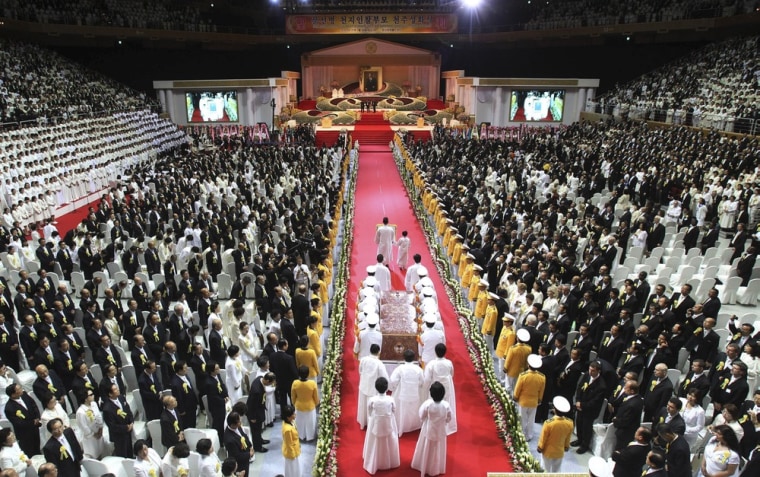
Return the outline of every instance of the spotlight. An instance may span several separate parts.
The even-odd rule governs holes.
[[[462,0],[463,5],[467,8],[474,9],[478,7],[481,4],[482,0]]]

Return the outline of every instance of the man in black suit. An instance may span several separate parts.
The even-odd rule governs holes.
[[[15,370],[20,370],[19,350],[20,346],[17,333],[12,324],[7,322],[4,314],[0,313],[0,359],[8,366]]]
[[[254,448],[248,436],[244,431],[241,422],[241,417],[238,413],[233,411],[227,417],[227,426],[224,432],[223,439],[223,443],[229,458],[234,458],[237,464],[237,472],[244,472],[245,477],[249,475],[250,460],[254,455]]]
[[[719,312],[721,308],[721,303],[718,290],[715,288],[711,288],[708,292],[708,296],[702,304],[702,311],[706,317],[710,317],[717,318]]]
[[[138,376],[143,373],[145,365],[148,361],[155,361],[155,357],[150,349],[145,346],[145,340],[143,334],[138,334],[133,337],[133,347],[131,353],[131,361],[134,367],[136,375]]]
[[[692,218],[689,226],[683,238],[684,248],[687,251],[691,249],[696,247],[700,231],[698,226],[696,218]]]
[[[666,443],[666,465],[668,477],[691,477],[692,473],[691,469],[690,454],[690,448],[684,437],[675,433],[670,425],[664,423],[658,427],[657,432],[660,440]]]
[[[177,351],[177,347],[173,341],[167,341],[161,354],[160,353],[159,364],[161,367],[161,383],[168,385],[171,381],[172,378],[175,373],[174,367],[179,358]]]
[[[138,377],[138,382],[140,394],[143,404],[143,408],[146,415],[144,420],[149,421],[161,418],[162,406],[160,395],[163,387],[156,373],[157,367],[156,362],[151,360],[145,363],[144,371]]]
[[[715,361],[718,350],[719,337],[713,329],[716,322],[715,318],[709,317],[703,321],[703,327],[698,327],[694,332],[694,336],[686,343],[685,348],[690,351],[689,358],[692,362],[697,359],[701,359],[711,366]]]
[[[100,338],[101,346],[94,351],[94,361],[104,369],[107,364],[112,364],[116,366],[117,372],[121,372],[122,363],[120,355],[115,346],[111,342],[110,336],[105,335]]]
[[[128,458],[133,458],[132,435],[134,417],[125,398],[121,394],[119,386],[112,384],[108,390],[107,396],[103,399],[102,410],[105,424],[108,426],[110,439],[114,446],[113,455]]]
[[[715,380],[711,392],[712,400],[716,411],[720,411],[725,405],[730,403],[736,405],[739,409],[749,392],[749,387],[746,376],[747,372],[747,365],[737,359],[731,365],[731,369],[730,376],[720,377]]]
[[[186,362],[182,360],[178,360],[174,365],[176,374],[171,378],[171,387],[172,395],[176,398],[180,421],[182,429],[192,428],[196,428],[196,418],[198,406],[198,398],[190,380],[187,375],[188,370],[188,366]]]
[[[646,464],[649,469],[645,471],[647,477],[667,477],[669,474],[666,468],[666,456],[659,451],[653,449],[646,455]]]
[[[730,241],[728,245],[729,248],[733,248],[734,251],[728,263],[733,263],[734,260],[742,255],[745,249],[747,237],[746,231],[744,229],[744,224],[740,222],[737,226],[737,232],[734,236]]]
[[[674,432],[681,436],[684,435],[686,428],[685,422],[679,413],[682,407],[682,401],[677,397],[671,397],[668,401],[667,405],[659,410],[654,416],[653,423],[653,429],[656,433],[658,426],[665,424],[669,424]]]
[[[616,463],[613,473],[613,477],[641,477],[642,468],[646,462],[647,455],[651,448],[651,444],[652,435],[651,430],[640,426],[636,431],[634,436],[634,440],[621,449],[613,451],[612,458]]]
[[[651,251],[655,248],[662,246],[665,236],[666,230],[664,226],[660,223],[660,217],[656,216],[647,236],[647,249]]]
[[[35,367],[37,377],[33,383],[33,393],[40,399],[44,396],[49,394],[54,396],[65,411],[67,408],[66,389],[63,382],[57,374],[53,370],[49,370],[44,364],[40,364]]]
[[[671,301],[671,310],[674,316],[675,322],[682,323],[686,322],[686,312],[695,305],[695,301],[690,295],[693,287],[688,283],[681,286],[680,293],[673,294]],[[668,330],[674,323],[668,323]]]
[[[644,405],[643,398],[638,394],[639,390],[638,382],[633,381],[627,381],[624,387],[624,396],[621,403],[616,409],[612,424],[615,428],[615,435],[616,439],[615,450],[619,451],[625,448],[633,439],[640,422],[641,414]]]
[[[262,446],[270,442],[262,438],[262,432],[265,421],[266,406],[265,403],[265,387],[271,385],[275,380],[275,374],[270,372],[262,376],[255,378],[251,384],[250,393],[247,402],[247,416],[249,420],[253,444],[256,452],[266,452],[269,450]]]
[[[145,325],[145,321],[142,313],[138,308],[138,302],[131,298],[127,303],[128,307],[127,311],[121,316],[120,323],[123,333],[123,337],[128,343],[132,343],[133,337],[141,331]]]
[[[581,358],[581,351],[577,348],[573,348],[570,353],[570,359],[558,374],[557,381],[557,390],[559,395],[565,397],[570,402],[575,402],[573,400],[579,379],[583,373],[585,366]]]
[[[288,354],[295,358],[295,351],[298,347],[299,339],[295,325],[293,323],[293,310],[291,309],[282,315],[282,319],[280,321],[280,327],[283,339],[287,340],[288,344],[288,348],[287,350]]]
[[[217,362],[211,361],[207,364],[208,376],[206,383],[206,392],[208,407],[206,411],[210,414],[212,422],[212,427],[217,431],[220,441],[224,440],[223,434],[225,425],[224,418],[226,405],[229,400],[227,389],[220,376],[220,368]]]
[[[35,402],[23,389],[20,385],[14,383],[9,385],[5,390],[10,400],[5,405],[4,416],[10,421],[13,426],[19,446],[26,455],[31,456],[39,454],[40,448],[40,438],[39,427],[41,427],[39,408]]]
[[[99,386],[92,374],[90,373],[87,365],[82,359],[74,363],[74,367],[75,375],[72,381],[71,387],[75,394],[76,395],[87,395],[87,391],[91,391],[94,393],[96,403],[100,398]]]
[[[644,382],[643,385],[646,386],[644,394],[644,416],[643,420],[651,422],[656,412],[661,408],[665,406],[668,400],[673,394],[673,384],[667,376],[668,366],[661,363],[655,366],[654,374],[652,378],[651,382]]]
[[[298,377],[298,372],[296,367],[294,358],[288,353],[289,343],[285,339],[281,339],[278,343],[278,351],[269,356],[270,364],[270,370],[276,375],[276,386],[275,395],[284,415],[284,413],[287,406],[292,384]]]
[[[719,234],[720,230],[716,223],[712,222],[709,226],[709,231],[703,236],[700,247],[703,255],[708,248],[715,247],[717,242],[719,238]]]
[[[637,302],[639,305],[638,309],[634,310],[636,312],[646,311],[647,301],[650,293],[651,287],[647,280],[648,273],[644,271],[639,273],[639,277],[636,283],[636,289],[635,293],[637,298]]]
[[[601,363],[594,361],[589,364],[588,374],[579,380],[578,387],[576,393],[575,407],[577,414],[577,433],[578,439],[570,444],[579,446],[577,453],[582,454],[590,450],[590,445],[593,434],[593,422],[599,416],[606,393],[606,385],[601,376]]]
[[[79,476],[81,473],[81,461],[84,457],[82,448],[76,437],[74,432],[70,427],[64,430],[63,421],[59,418],[54,418],[47,423],[47,429],[51,436],[43,448],[43,453],[47,462],[55,464],[61,476]]]
[[[217,277],[222,271],[222,258],[218,248],[217,244],[212,242],[210,245],[210,250],[206,254],[206,263],[208,271],[215,281]]]
[[[154,356],[159,356],[162,352],[167,339],[166,336],[166,330],[164,326],[161,322],[161,318],[159,314],[155,313],[150,313],[148,316],[146,325],[142,331],[145,341],[145,345],[149,348]]]
[[[177,410],[178,402],[174,396],[164,396],[162,400],[163,404],[163,409],[160,416],[161,438],[162,445],[168,449],[172,447],[184,439],[183,427]]]
[[[610,335],[603,340],[597,354],[597,358],[605,360],[614,367],[617,367],[623,352],[626,347],[626,343],[624,339],[620,334],[620,326],[617,323],[610,328]]]
[[[275,332],[267,333],[266,338],[267,341],[262,350],[261,356],[268,357],[275,353],[277,350],[277,345],[279,338]]]
[[[746,253],[742,253],[739,260],[736,265],[737,275],[742,278],[741,286],[747,286],[750,280],[757,258],[757,251],[754,246],[750,246]]]
[[[306,284],[300,284],[296,294],[292,299],[291,308],[293,312],[293,323],[296,330],[297,336],[302,336],[306,334],[307,320],[310,315],[311,309],[309,299],[307,296],[308,290]]]
[[[224,368],[227,356],[226,345],[225,345],[221,335],[222,324],[221,320],[214,320],[214,322],[210,324],[212,329],[209,334],[209,351],[211,359],[217,362],[221,368]]]
[[[629,346],[624,360],[621,365],[617,370],[618,376],[622,378],[626,373],[631,372],[636,373],[638,376],[642,371],[645,364],[644,357],[641,355],[645,352],[639,343],[634,343]]]
[[[685,399],[690,390],[695,389],[698,393],[698,402],[702,403],[702,401],[708,394],[710,390],[710,381],[705,369],[705,364],[704,360],[698,359],[692,362],[691,367],[691,371],[687,374],[685,378],[679,385],[677,391],[677,396]]]
[[[592,338],[590,335],[588,325],[584,323],[580,326],[579,330],[579,334],[576,338],[573,344],[573,348],[577,348],[581,353],[581,360],[584,364],[589,362],[590,354],[594,345]]]

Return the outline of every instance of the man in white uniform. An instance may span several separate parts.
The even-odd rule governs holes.
[[[370,349],[372,344],[376,344],[382,348],[382,335],[380,331],[376,329],[379,322],[379,315],[372,313],[366,316],[365,322],[367,326],[367,328],[359,333],[359,335],[355,343],[354,352],[359,360],[370,355]]]
[[[435,346],[440,343],[445,344],[445,336],[443,331],[435,328],[436,321],[437,321],[435,316],[427,313],[424,317],[426,328],[420,336],[419,353],[421,362],[424,364],[433,361],[436,357],[435,350]]]
[[[360,380],[359,385],[359,393],[357,417],[361,430],[367,427],[367,407],[368,399],[376,394],[375,387],[375,381],[381,377],[388,379],[389,377],[384,363],[379,358],[380,346],[373,343],[370,347],[370,355],[365,357],[360,360],[359,367]]]
[[[424,266],[421,265],[421,254],[416,254],[413,256],[414,264],[409,267],[406,272],[405,277],[405,287],[407,291],[412,291],[413,287],[417,282],[419,278],[418,272],[423,269],[425,270],[425,274],[427,274],[427,271]]]
[[[387,265],[392,258],[392,246],[395,241],[395,229],[388,225],[388,218],[384,217],[382,226],[378,227],[376,231],[375,242],[378,246],[377,250],[377,254],[383,256],[383,263]]]
[[[424,378],[422,369],[414,363],[415,353],[407,348],[404,353],[405,362],[394,370],[390,377],[389,388],[392,392],[396,407],[395,415],[397,420],[399,436],[406,432],[410,432],[421,428],[421,422],[419,411],[424,384]]]
[[[386,292],[391,290],[391,275],[390,271],[384,264],[385,260],[383,254],[377,254],[377,262],[375,272],[375,277],[381,292]]]

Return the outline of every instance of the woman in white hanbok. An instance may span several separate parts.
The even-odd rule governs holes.
[[[381,377],[376,380],[375,387],[378,394],[368,400],[368,423],[363,452],[364,468],[369,474],[374,474],[379,470],[392,469],[400,466],[400,458],[398,436],[395,414],[395,406],[393,398],[387,395],[388,383],[387,379]]]
[[[80,396],[79,399],[84,397],[84,401],[79,407],[76,412],[77,431],[80,433],[84,456],[89,458],[99,459],[104,455],[106,447],[106,440],[104,434],[105,430],[103,416],[98,407],[92,390],[86,390],[86,396]]]
[[[185,442],[179,442],[174,446],[169,448],[162,460],[161,465],[161,472],[163,477],[188,477],[189,473],[189,460],[190,450],[188,446]]]
[[[680,413],[685,423],[686,429],[684,433],[684,438],[692,450],[695,450],[696,445],[699,438],[699,433],[704,429],[705,423],[705,412],[700,403],[701,400],[700,393],[696,388],[689,390],[686,399],[681,399],[685,402],[681,409]]]
[[[12,428],[9,427],[0,429],[0,467],[4,470],[9,469],[13,469],[20,475],[25,475],[27,468],[32,466],[32,462],[29,455],[27,457],[20,447]]]
[[[260,345],[258,337],[251,329],[247,322],[241,322],[239,326],[239,334],[237,339],[241,352],[241,359],[247,371],[250,372],[256,370],[256,362],[260,354]]]
[[[201,455],[199,466],[199,477],[222,477],[221,468],[221,463],[213,447],[212,441],[207,438],[201,438],[196,445],[196,452]]]
[[[44,395],[39,397],[44,406],[43,412],[41,413],[40,420],[46,439],[50,438],[51,434],[47,429],[47,423],[54,419],[61,419],[64,429],[70,427],[70,421],[68,415],[56,398],[53,394],[49,394],[46,396]]]
[[[427,475],[434,476],[445,473],[446,469],[447,445],[447,424],[451,419],[451,411],[448,403],[443,400],[446,391],[442,383],[436,382],[431,385],[430,392],[431,398],[426,400],[420,408],[419,413],[422,422],[422,426],[411,464],[412,468],[420,471],[422,477]]]
[[[559,302],[557,298],[558,290],[556,286],[553,285],[548,288],[547,292],[547,296],[544,300],[542,304],[542,310],[546,311],[549,315],[550,320],[557,318],[558,312]]]
[[[270,385],[264,384],[265,392],[265,406],[266,410],[265,415],[265,425],[272,428],[276,415],[276,401],[274,393],[276,389],[276,383],[274,382]],[[269,372],[269,365],[268,360],[262,360],[262,362],[258,363],[258,369],[255,377],[263,376]],[[266,361],[264,367],[260,366]]]
[[[243,396],[243,380],[245,369],[242,361],[240,358],[240,348],[236,345],[232,345],[227,350],[228,356],[225,363],[226,377],[226,384],[230,401],[232,403],[234,403]]]
[[[408,238],[408,234],[407,230],[402,232],[402,237],[395,242],[398,247],[397,258],[397,264],[402,270],[407,268],[408,257],[408,253],[410,245],[410,239]]]
[[[648,235],[646,228],[646,223],[641,222],[637,231],[634,232],[632,236],[632,247],[640,247],[646,250],[646,243]]]
[[[426,364],[424,371],[425,383],[425,388],[429,390],[433,383],[437,382],[443,385],[445,390],[444,400],[449,403],[451,413],[451,418],[447,423],[446,429],[447,435],[451,435],[457,431],[456,406],[455,390],[453,380],[454,369],[453,364],[449,359],[445,358],[446,350],[446,346],[439,343],[436,347],[436,352],[437,358]]]

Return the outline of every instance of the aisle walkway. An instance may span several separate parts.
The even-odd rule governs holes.
[[[448,438],[447,475],[484,475],[489,471],[511,471],[510,459],[497,434],[490,408],[483,393],[480,382],[469,359],[452,305],[446,297],[443,286],[434,266],[420,226],[416,220],[388,146],[367,147],[362,145],[360,152],[356,196],[355,233],[351,251],[351,280],[348,295],[346,327],[353,331],[358,284],[366,275],[366,266],[375,263],[376,249],[374,238],[376,226],[386,215],[399,232],[407,230],[411,240],[410,257],[417,252],[423,256],[422,262],[428,269],[439,293],[439,304],[447,334],[448,356],[454,363],[458,410],[458,432]],[[348,332],[344,344],[344,361],[341,403],[342,413],[339,424],[340,445],[338,451],[339,475],[362,475],[362,450],[365,432],[360,430],[356,418],[358,395],[358,364],[353,355],[354,337],[352,332]],[[410,464],[419,432],[405,434],[401,439],[401,467],[390,471],[379,471],[378,475],[418,476],[419,472],[411,470]],[[395,265],[395,258],[391,268],[394,288],[403,288],[403,272]]]

